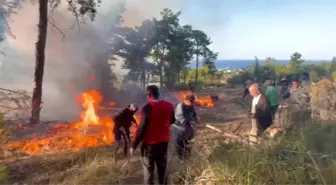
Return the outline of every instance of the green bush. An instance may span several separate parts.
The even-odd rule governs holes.
[[[227,80],[228,83],[233,84],[242,84],[249,79],[251,79],[252,76],[247,72],[243,71],[245,72],[240,72],[236,74],[235,74],[229,78]]]

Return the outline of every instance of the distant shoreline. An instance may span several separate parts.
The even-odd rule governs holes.
[[[246,60],[242,59],[242,60],[237,59],[233,59],[231,60],[217,60],[216,63],[216,67],[219,69],[227,68],[232,69],[239,69],[248,67],[249,65],[253,65],[255,62],[255,60]],[[277,64],[284,65],[288,64],[289,60],[277,60]],[[328,62],[330,61],[322,60],[307,60],[310,62],[315,63]],[[189,63],[189,67],[194,68],[196,68],[196,61],[192,61],[190,65]],[[259,64],[263,64],[265,60],[259,60]],[[202,63],[200,62],[199,66],[202,66]]]

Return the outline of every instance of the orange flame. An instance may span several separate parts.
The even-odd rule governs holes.
[[[39,153],[47,151],[60,150],[79,150],[85,148],[103,146],[112,144],[114,140],[113,129],[114,123],[110,116],[99,117],[96,111],[99,109],[99,104],[101,103],[102,97],[98,91],[94,90],[90,90],[81,94],[79,98],[81,104],[84,110],[81,114],[81,121],[73,122],[69,124],[57,124],[52,127],[50,131],[51,134],[41,137],[28,140],[13,141],[6,144],[9,149],[17,149],[22,150],[27,153]],[[139,119],[137,116],[136,118],[138,121]]]
[[[213,101],[210,96],[206,97],[200,97],[196,95],[195,96],[195,104],[197,104],[203,106],[209,107],[213,107],[215,106],[213,102]],[[188,95],[193,94],[191,91],[181,91],[180,94],[180,98],[183,99]]]

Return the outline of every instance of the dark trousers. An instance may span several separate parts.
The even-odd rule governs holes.
[[[168,142],[161,142],[163,143],[150,144],[152,145],[143,144],[141,147],[141,155],[143,164],[144,180],[144,184],[154,184],[154,173],[155,165],[156,165],[159,182],[159,184],[163,184],[164,185],[168,184],[167,164],[167,160]]]
[[[119,149],[121,145],[121,139],[123,138],[125,145],[124,144],[124,149],[123,151],[125,156],[127,155],[128,151],[128,145],[130,145],[130,129],[128,128],[125,129],[125,132],[122,132],[120,129],[116,128],[114,130],[115,141],[116,139],[117,145],[115,151],[116,154]]]
[[[194,132],[192,127],[190,126],[183,126],[185,127],[181,130],[174,128],[173,131],[174,136],[172,137],[174,138],[175,150],[176,153],[180,159],[187,159],[190,155],[191,152],[190,141],[194,136]]]

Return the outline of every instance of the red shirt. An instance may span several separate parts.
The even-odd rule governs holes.
[[[162,142],[169,142],[170,138],[170,130],[171,124],[175,122],[174,111],[174,107],[170,102],[163,100],[155,102],[153,100],[143,107],[140,112],[140,121],[139,128],[137,131],[135,139],[132,147],[135,149],[141,140],[143,144],[154,144]]]

